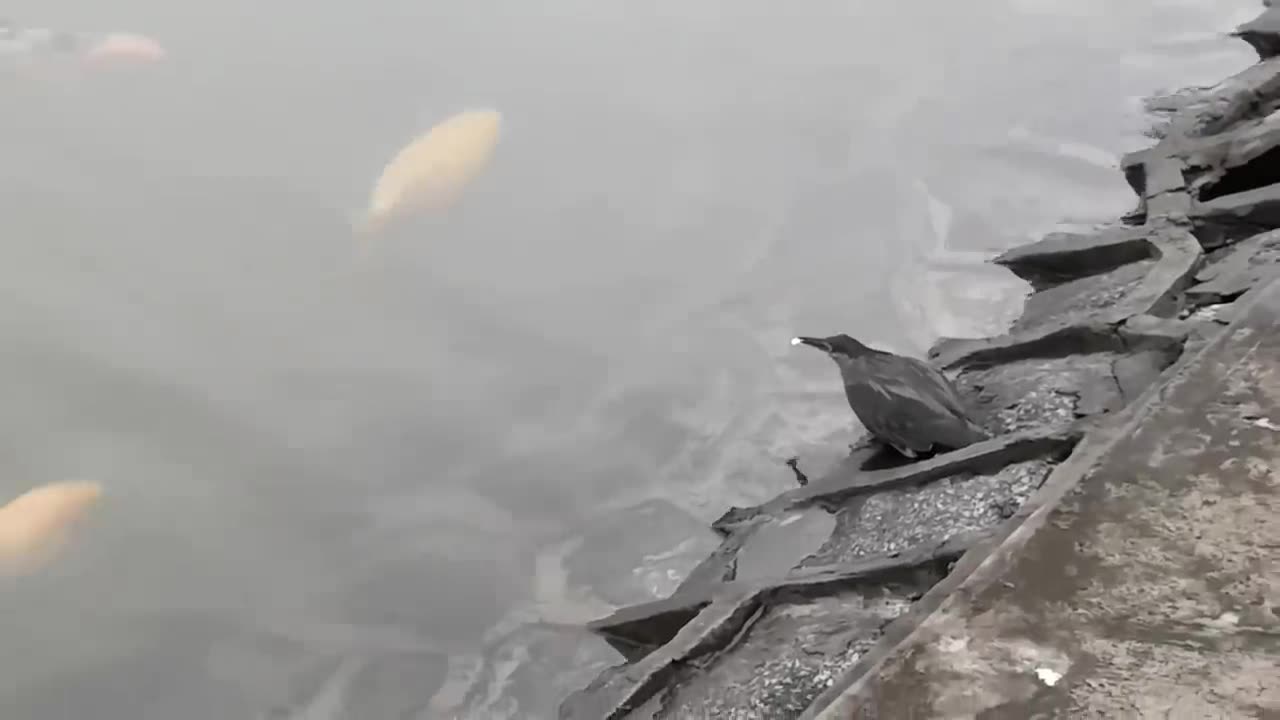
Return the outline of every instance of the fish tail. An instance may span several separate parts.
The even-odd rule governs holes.
[[[360,266],[366,266],[373,255],[373,247],[376,237],[385,225],[385,219],[382,215],[369,212],[362,212],[351,217],[349,221],[355,247],[355,263]]]
[[[353,235],[361,239],[367,238],[377,233],[383,226],[384,222],[380,215],[365,211],[362,211],[351,216],[349,220],[350,227]]]

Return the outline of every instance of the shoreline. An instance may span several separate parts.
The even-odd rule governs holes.
[[[989,596],[1016,609],[1009,617],[1045,612],[1018,578],[1033,572],[1020,553],[1078,532],[1077,546],[1107,549],[1098,529],[1067,507],[1093,492],[1124,492],[1095,479],[1130,458],[1149,423],[1171,436],[1182,428],[1159,418],[1210,400],[1187,394],[1234,370],[1219,359],[1242,353],[1237,336],[1273,336],[1268,321],[1280,307],[1280,284],[1271,285],[1280,263],[1280,146],[1280,57],[1280,8],[1268,7],[1234,34],[1258,51],[1259,62],[1213,87],[1152,100],[1169,114],[1155,146],[1123,157],[1120,166],[1139,199],[1139,207],[1112,226],[1088,233],[1054,233],[993,260],[1032,284],[1022,315],[1003,336],[938,342],[928,356],[952,377],[994,439],[917,463],[872,469],[873,451],[862,445],[828,473],[756,507],[730,509],[713,524],[723,543],[666,599],[629,607],[588,625],[628,659],[564,701],[559,715],[566,720],[633,717],[808,718],[972,716],[985,711],[1033,714],[1059,700],[1078,712],[1115,709],[1089,694],[1089,676],[1074,677],[1068,653],[1049,641],[1024,638],[1003,616],[991,620],[973,598]],[[1029,645],[1064,669],[1047,669],[1051,683],[1007,658]],[[1280,607],[1280,580],[1264,571],[1263,607]],[[1269,458],[1268,434],[1255,435],[1239,452]],[[971,646],[971,656],[942,655],[940,637]],[[1203,707],[1229,715],[1241,708],[1228,696]],[[1222,538],[1232,552],[1261,552],[1244,538]],[[1278,534],[1274,520],[1252,542]],[[1257,488],[1256,505],[1268,503],[1267,488]],[[1119,548],[1110,548],[1112,562],[1127,562]],[[1185,532],[1206,532],[1184,517]],[[1101,575],[1082,585],[1107,586]],[[1247,608],[1223,611],[1247,617]]]

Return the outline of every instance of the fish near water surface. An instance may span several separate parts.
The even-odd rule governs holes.
[[[80,63],[87,67],[95,67],[152,64],[165,58],[167,52],[157,40],[141,34],[116,32],[105,33],[69,31],[46,28],[21,26],[0,18],[0,65],[15,67],[55,65],[68,60]]]
[[[368,208],[356,228],[358,233],[365,234],[378,231],[394,219],[411,213],[443,210],[453,204],[469,184],[485,169],[491,158],[501,130],[501,115],[494,110],[473,110],[459,113],[439,123],[401,149],[384,168],[371,193]]]
[[[102,496],[102,487],[96,483],[80,481],[47,484],[31,489],[0,508],[0,575],[24,574],[36,569],[50,560],[63,547],[72,528]]]

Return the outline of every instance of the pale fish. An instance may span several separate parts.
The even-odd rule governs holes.
[[[472,180],[487,166],[498,140],[501,122],[499,113],[491,110],[474,110],[459,113],[443,121],[407,145],[385,166],[372,191],[366,213],[356,228],[361,233],[377,231],[395,218],[411,213],[443,210],[454,203]]]
[[[146,63],[162,60],[166,55],[165,49],[158,41],[143,35],[128,33],[110,33],[96,40],[85,52],[85,59],[93,64]]]
[[[23,574],[36,569],[51,559],[63,546],[72,528],[100,498],[103,489],[96,483],[80,481],[47,484],[31,489],[0,508],[0,574]]]

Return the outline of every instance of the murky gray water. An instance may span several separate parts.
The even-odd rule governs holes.
[[[727,1],[347,3],[21,1],[7,13],[17,21],[73,29],[146,31],[171,51],[164,65],[132,72],[0,74],[0,247],[3,497],[68,476],[100,480],[108,494],[72,550],[38,575],[0,580],[0,716],[14,720],[541,718],[615,656],[600,642],[567,628],[618,606],[667,594],[714,543],[705,525],[729,505],[760,502],[793,482],[781,459],[801,451],[830,454],[849,438],[851,419],[826,359],[789,348],[790,335],[847,332],[884,347],[921,353],[935,337],[996,333],[1017,313],[1024,286],[980,261],[1055,225],[1111,220],[1134,204],[1114,158],[1147,144],[1138,98],[1156,90],[1217,80],[1251,61],[1246,47],[1220,34],[1258,9],[1250,0],[1195,2],[1039,0],[892,3]],[[448,114],[474,105],[501,109],[505,133],[492,166],[455,213],[398,229],[360,266],[347,225],[381,166],[404,141]]]

